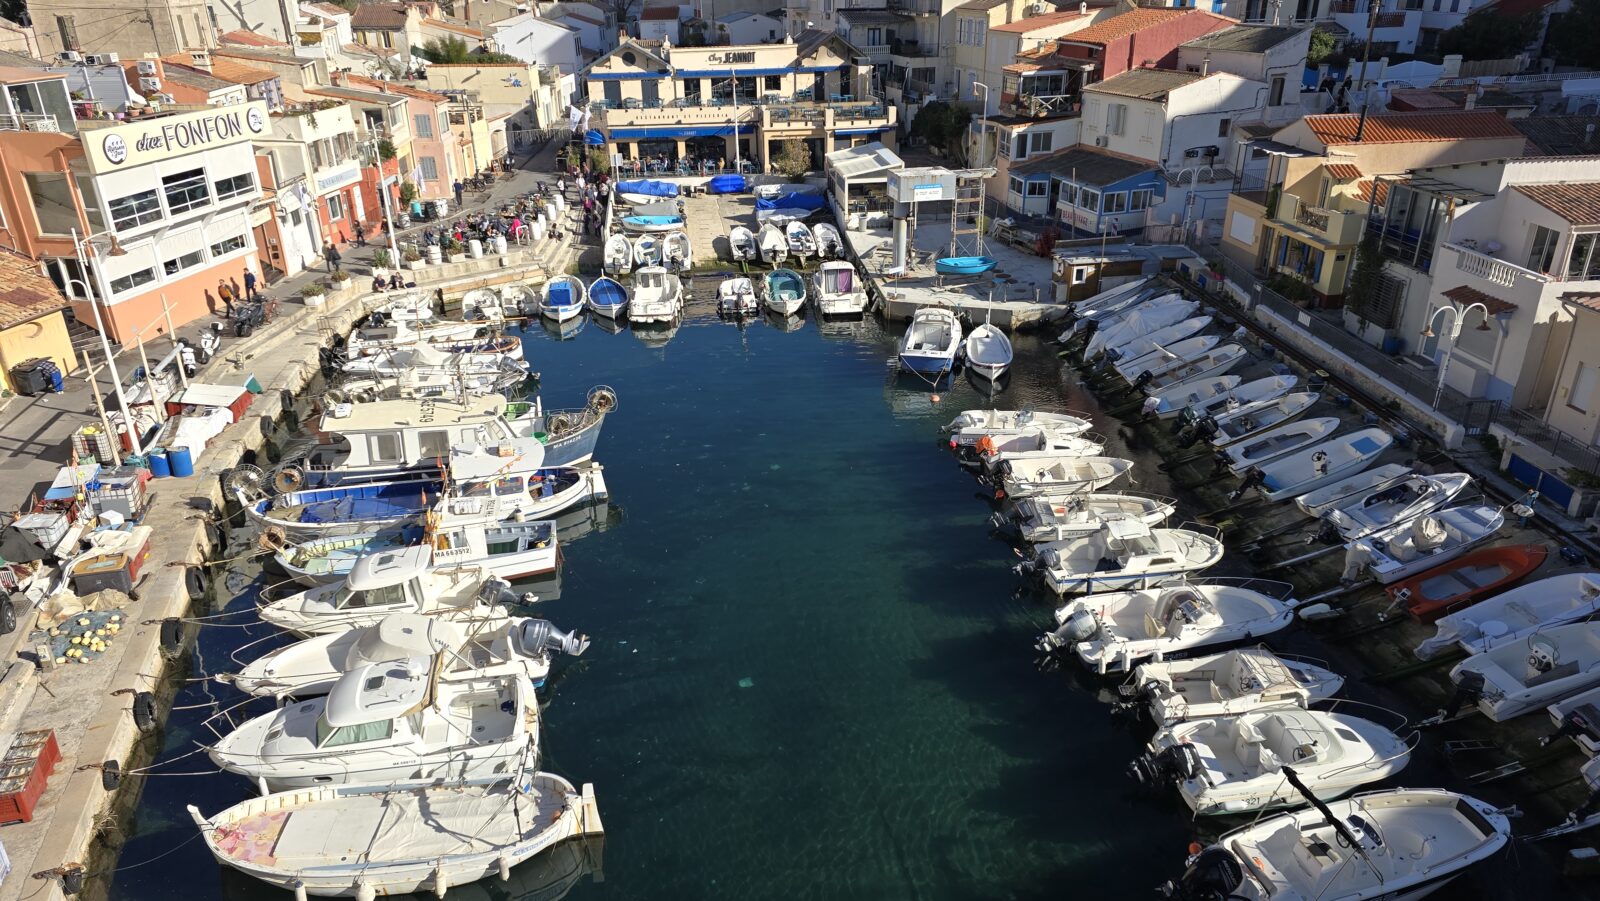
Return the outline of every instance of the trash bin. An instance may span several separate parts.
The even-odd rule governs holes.
[[[170,477],[172,474],[169,460],[165,451],[160,448],[147,448],[148,464],[153,477],[159,478],[164,477]]]
[[[497,255],[504,255],[507,251],[507,239],[502,235],[495,235],[492,240],[493,248],[493,253]]]
[[[468,241],[469,254],[472,259],[482,259],[484,250],[483,243],[480,239],[474,238]]]
[[[51,380],[43,365],[49,361],[33,358],[14,365],[10,372],[12,385],[16,394],[24,396],[34,396],[48,393],[51,389]]]
[[[171,476],[180,478],[192,476],[194,472],[192,453],[190,447],[175,447],[168,450],[167,455]]]

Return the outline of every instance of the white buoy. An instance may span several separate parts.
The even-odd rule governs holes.
[[[363,880],[357,883],[355,887],[356,891],[355,898],[359,901],[375,901],[376,893],[372,885]]]
[[[510,877],[511,864],[507,856],[503,854],[498,857],[497,861],[499,870],[499,875],[502,881],[508,881]]]
[[[304,882],[300,880],[296,880],[293,885],[293,890],[295,901],[307,901],[308,896]]]
[[[436,865],[434,873],[434,892],[437,898],[443,898],[448,890],[448,880],[444,870],[443,862],[442,861]]]

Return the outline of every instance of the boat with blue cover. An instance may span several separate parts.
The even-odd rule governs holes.
[[[564,322],[581,316],[586,302],[585,288],[581,280],[574,276],[562,274],[551,277],[544,286],[543,298],[540,307],[542,316]]]
[[[623,314],[628,304],[628,296],[625,288],[621,283],[607,276],[600,276],[590,283],[588,295],[588,304],[591,311],[597,315],[609,318],[615,318]]]
[[[675,215],[637,215],[622,217],[621,224],[625,230],[640,232],[664,232],[682,228],[684,223],[683,217]]]
[[[747,190],[748,186],[747,180],[744,175],[727,174],[712,177],[707,184],[708,192],[714,194],[741,193]]]
[[[647,203],[662,198],[675,198],[679,196],[680,190],[678,184],[657,180],[627,180],[616,182],[615,189],[617,194],[630,203]]]
[[[953,275],[974,275],[990,271],[997,266],[997,261],[994,257],[982,256],[965,256],[940,258],[935,261],[936,272],[940,274]]]

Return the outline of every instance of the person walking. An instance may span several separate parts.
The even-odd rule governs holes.
[[[366,231],[363,223],[358,220],[354,226],[354,230],[357,246],[366,247]]]
[[[219,298],[224,305],[225,317],[232,319],[234,312],[234,295],[232,290],[225,279],[219,278],[217,292]]]
[[[457,209],[463,206],[464,186],[461,180],[457,178],[454,182],[453,186]]]
[[[330,242],[325,242],[323,254],[327,263],[327,271],[331,274],[338,266],[342,258],[337,248]]]
[[[243,274],[243,280],[245,292],[245,298],[248,300],[255,300],[259,295],[257,288],[257,278],[253,271],[245,267]]]

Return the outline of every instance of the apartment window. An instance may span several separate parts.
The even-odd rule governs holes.
[[[67,235],[80,226],[66,173],[48,172],[30,172],[24,174],[40,232],[44,234]]]
[[[1029,134],[1030,150],[1030,155],[1048,152],[1053,148],[1054,132],[1037,132]]]
[[[80,173],[74,176],[77,186],[80,204],[85,214],[91,234],[102,232],[106,228],[101,208],[99,195],[93,179],[89,175]],[[3,226],[3,217],[0,217],[0,226]]]
[[[371,133],[386,133],[387,129],[384,114],[381,110],[363,110],[363,115],[365,130]]]
[[[1580,362],[1568,391],[1566,405],[1579,412],[1588,413],[1592,408],[1596,387],[1600,384],[1600,368]]]
[[[1075,205],[1079,188],[1074,184],[1063,182],[1058,193],[1058,206],[1070,206]]]
[[[769,92],[778,92],[782,90],[782,76],[765,76],[764,89]]]
[[[1009,183],[1010,192],[1015,194],[1022,195],[1024,191],[1024,184],[1023,180],[1017,177],[1011,177]]]
[[[1271,77],[1268,105],[1273,106],[1282,105],[1286,86],[1286,78],[1280,75]]]
[[[1026,197],[1044,197],[1048,195],[1049,185],[1047,181],[1029,181],[1026,186]]]
[[[254,180],[250,174],[247,173],[219,180],[213,184],[218,202],[249,193],[254,187]]]
[[[342,221],[345,217],[345,206],[343,197],[339,194],[335,193],[325,198],[330,221]]]
[[[414,137],[424,139],[430,139],[434,137],[433,122],[431,115],[423,114],[418,114],[414,116]]]
[[[1559,233],[1543,226],[1534,226],[1531,247],[1525,268],[1546,274],[1550,271],[1559,237]]]
[[[242,234],[211,245],[210,250],[212,257],[218,257],[244,249],[246,245],[245,238]]]
[[[207,203],[210,199],[205,173],[203,169],[192,169],[162,178],[163,188],[170,213],[177,214],[189,211]]]
[[[1121,213],[1127,210],[1127,194],[1122,192],[1104,194],[1104,204],[1103,212],[1108,213]]]
[[[1441,11],[1441,0],[1433,0],[1432,7],[1432,11],[1437,12]]]
[[[1572,280],[1600,280],[1600,233],[1575,234],[1568,262],[1566,277]]]
[[[202,251],[196,250],[173,259],[164,261],[163,266],[164,273],[170,277],[178,274],[184,270],[200,265],[205,261]]]
[[[1077,206],[1082,209],[1089,211],[1099,211],[1100,197],[1099,191],[1084,187],[1086,188],[1080,188],[1077,201]]]
[[[1011,133],[1007,131],[998,131],[997,138],[998,154],[1001,159],[1010,159],[1012,144]]]
[[[878,46],[883,44],[883,32],[881,28],[875,27],[871,27],[867,29],[867,46]]]
[[[1450,9],[1451,13],[1455,13],[1459,11],[1459,0],[1451,0]]]
[[[1127,109],[1126,104],[1116,103],[1109,103],[1107,107],[1105,131],[1107,135],[1116,136],[1122,135],[1124,131]]]
[[[1216,135],[1220,138],[1228,138],[1231,128],[1231,118],[1224,118],[1219,121],[1218,134]]]
[[[112,294],[119,294],[140,286],[154,282],[156,278],[155,270],[151,267],[133,272],[111,281],[109,287]]]
[[[1151,189],[1138,189],[1130,192],[1129,197],[1128,209],[1131,211],[1139,211],[1149,208],[1152,195]]]
[[[439,179],[437,163],[435,157],[419,157],[419,163],[421,172],[421,176],[424,181],[435,181]]]

